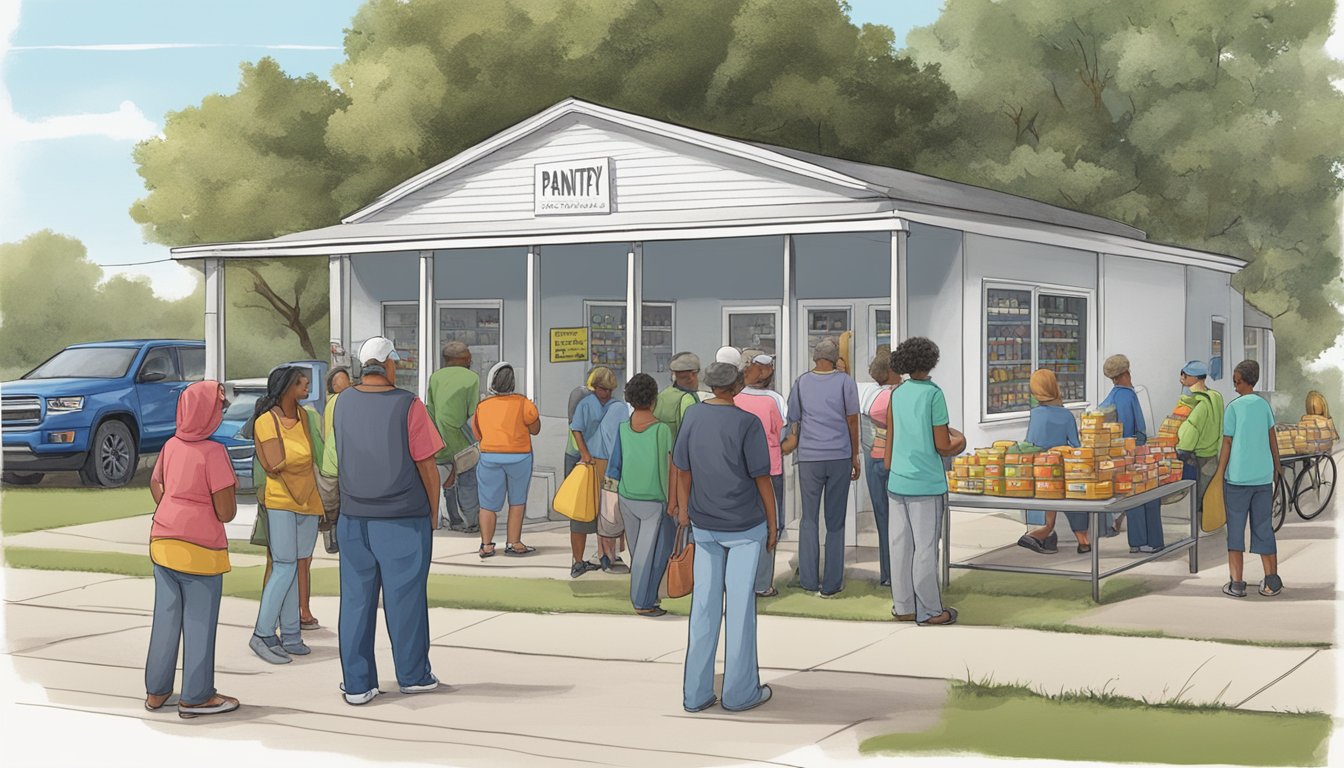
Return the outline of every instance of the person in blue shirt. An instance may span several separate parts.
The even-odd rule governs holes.
[[[1077,422],[1073,414],[1065,408],[1055,372],[1046,368],[1034,372],[1030,379],[1030,391],[1037,404],[1031,411],[1026,441],[1043,449],[1061,446],[1078,447],[1080,443]],[[1024,535],[1018,540],[1018,545],[1040,553],[1056,553],[1058,536],[1054,531],[1057,512],[1028,511],[1028,522],[1041,519],[1045,525]],[[1092,551],[1087,533],[1087,515],[1083,513],[1066,513],[1070,527],[1078,542],[1077,552],[1084,553]]]
[[[602,449],[599,434],[602,422],[613,401],[611,396],[617,385],[616,376],[609,368],[599,366],[590,374],[589,383],[592,392],[579,403],[569,426],[578,454],[578,463],[592,465],[596,476],[600,477],[605,474],[607,454]],[[588,535],[597,533],[597,524],[595,520],[587,522],[570,521],[572,557],[571,577],[576,578],[589,571],[598,569],[598,565],[588,562],[584,556]],[[600,490],[594,503],[600,503]],[[603,454],[598,456],[590,446]]]
[[[1246,530],[1248,521],[1251,533],[1250,552],[1261,555],[1264,577],[1258,592],[1263,596],[1270,597],[1280,594],[1283,586],[1277,571],[1277,549],[1272,523],[1273,482],[1283,471],[1278,452],[1274,416],[1268,402],[1253,393],[1260,374],[1258,362],[1247,360],[1238,364],[1233,373],[1233,383],[1238,396],[1227,406],[1224,419],[1224,434],[1219,470],[1224,476],[1224,496],[1227,524],[1229,579],[1222,592],[1232,597],[1245,598],[1246,592],[1243,570]]]
[[[616,536],[604,535],[612,531],[599,525],[598,542],[599,564],[604,572],[620,574],[629,573],[629,569],[619,555],[625,548],[623,526],[620,516],[617,489],[618,481],[607,477],[604,469],[599,478],[602,485],[599,512],[599,518],[608,510],[616,513],[616,521],[622,526],[622,532]],[[588,444],[589,451],[595,460],[609,463],[619,435],[620,426],[629,421],[633,409],[626,403],[613,397],[599,425],[597,439]]]
[[[1134,390],[1128,357],[1114,354],[1105,361],[1103,371],[1105,376],[1113,381],[1113,388],[1101,405],[1101,409],[1114,408],[1117,421],[1122,425],[1122,437],[1135,438],[1139,446],[1146,443],[1146,425],[1137,395]],[[1125,512],[1128,523],[1128,536],[1131,553],[1154,553],[1164,548],[1164,539],[1161,521],[1161,501],[1153,501]]]

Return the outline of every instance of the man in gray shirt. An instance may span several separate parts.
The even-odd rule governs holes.
[[[802,505],[799,538],[799,576],[803,590],[819,592],[821,597],[832,597],[843,589],[846,507],[851,483],[859,478],[859,401],[856,383],[849,375],[836,369],[839,358],[839,344],[829,337],[818,342],[814,352],[815,368],[797,379],[790,393],[788,422],[797,441],[797,456]],[[820,543],[819,518],[822,514],[823,501],[826,532],[824,574],[819,576]]]

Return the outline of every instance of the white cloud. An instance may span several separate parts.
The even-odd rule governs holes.
[[[13,46],[9,50],[15,52],[49,50],[114,52],[130,52],[182,49],[222,48],[240,48],[270,50],[287,50],[310,51],[340,50],[339,46],[297,44],[237,44],[181,43],[128,43],[126,44],[102,44]]]
[[[0,134],[13,141],[21,142],[59,139],[84,136],[99,136],[118,141],[138,141],[157,135],[160,129],[153,121],[149,120],[135,104],[129,101],[122,101],[117,110],[112,112],[64,115],[45,118],[35,121],[26,120],[9,109],[0,108]],[[7,95],[0,98],[7,105]]]

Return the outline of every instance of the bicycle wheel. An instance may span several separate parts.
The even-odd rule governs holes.
[[[1276,477],[1274,484],[1274,494],[1272,504],[1272,517],[1273,529],[1275,532],[1279,531],[1285,521],[1288,504],[1288,487],[1281,477]]]
[[[1298,515],[1305,520],[1313,519],[1324,510],[1332,498],[1335,488],[1337,468],[1333,458],[1329,456],[1317,457],[1304,471],[1300,472],[1294,482],[1293,503]]]

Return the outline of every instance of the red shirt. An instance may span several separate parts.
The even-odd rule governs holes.
[[[155,511],[151,531],[151,539],[176,539],[211,549],[227,549],[227,541],[224,525],[216,518],[212,497],[214,493],[237,484],[225,446],[209,440],[187,442],[174,437],[166,443],[155,464],[152,478],[164,485],[164,494]]]

